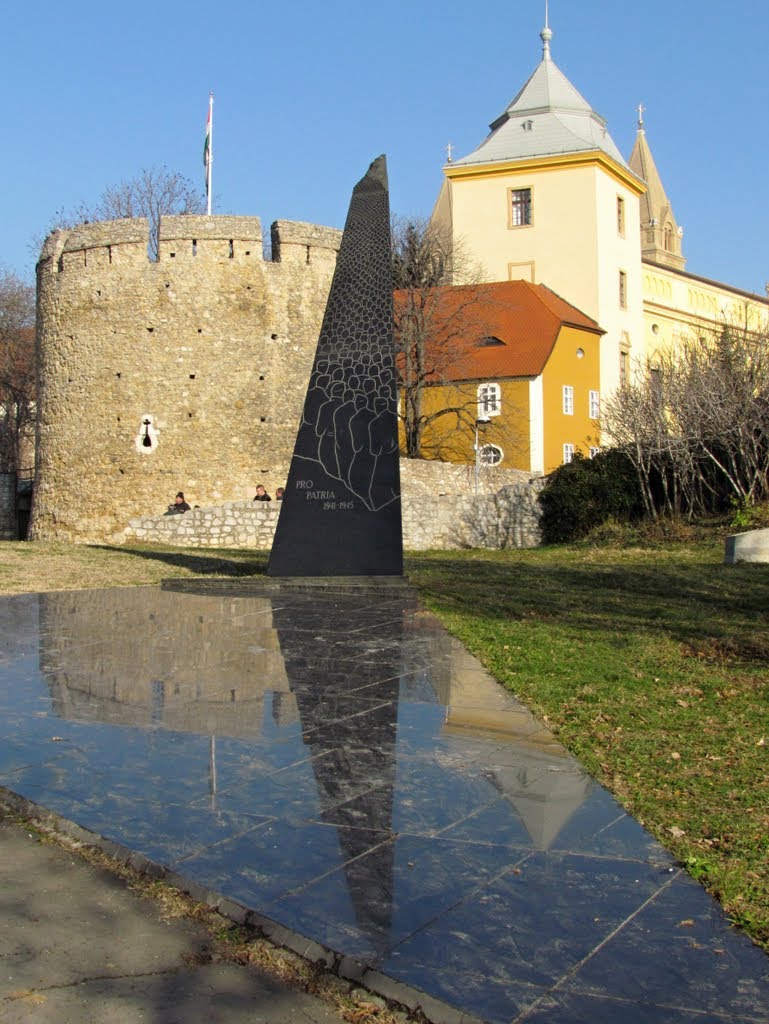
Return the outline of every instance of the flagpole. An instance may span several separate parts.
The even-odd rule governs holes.
[[[207,204],[207,215],[211,217],[212,209],[212,174],[213,152],[212,140],[213,132],[212,114],[213,112],[213,92],[210,92],[209,101],[209,109],[207,122],[206,141],[206,182]]]

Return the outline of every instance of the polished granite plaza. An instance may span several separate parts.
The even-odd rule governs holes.
[[[670,1024],[769,1021],[769,958],[731,927],[718,906],[558,743],[541,723],[499,687],[404,589],[339,593],[209,584],[27,595],[0,599],[0,786],[133,851],[374,972],[363,979],[389,978],[466,1014],[467,1021]]]

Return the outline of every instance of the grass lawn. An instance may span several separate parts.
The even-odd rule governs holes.
[[[564,546],[528,551],[442,553],[410,559],[409,571],[425,602],[506,687],[539,714],[596,779],[605,785],[722,903],[729,915],[769,952],[769,565],[724,566],[722,543],[631,550]]]
[[[722,540],[627,549],[563,546],[526,551],[467,551],[409,555],[406,570],[425,602],[507,688],[539,714],[582,763],[716,895],[732,918],[769,952],[769,565],[724,566]],[[0,545],[0,593],[146,584],[171,576],[248,575],[265,571],[264,552],[165,549],[156,547],[108,548],[4,543]]]

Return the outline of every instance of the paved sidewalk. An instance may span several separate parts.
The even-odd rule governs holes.
[[[130,890],[124,882],[54,843],[47,843],[14,822],[0,820],[0,1017],[4,1024],[176,1024],[220,1022],[228,1024],[338,1024],[341,1019],[324,1001],[285,986],[257,967],[217,961],[205,926],[188,918],[163,919],[159,904]]]

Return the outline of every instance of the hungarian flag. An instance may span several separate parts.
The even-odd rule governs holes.
[[[209,179],[208,170],[211,157],[211,142],[212,120],[212,96],[209,102],[209,107],[206,125],[206,130],[203,154],[203,160],[206,171],[206,187],[208,190]]]

